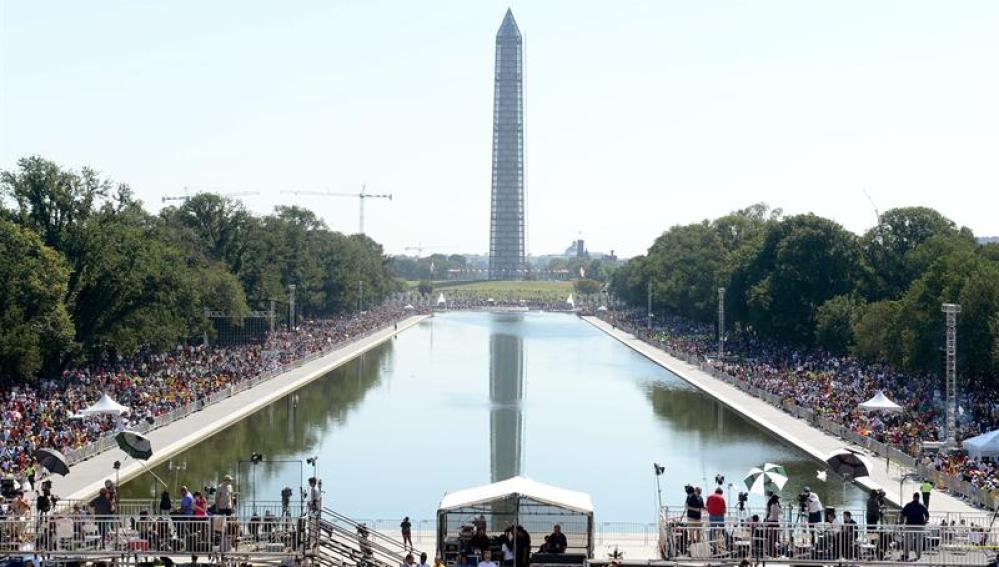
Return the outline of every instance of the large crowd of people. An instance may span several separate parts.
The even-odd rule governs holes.
[[[172,351],[161,353],[142,352],[130,358],[120,356],[67,370],[60,375],[31,384],[17,384],[0,387],[0,473],[22,478],[33,469],[33,453],[39,447],[55,448],[65,453],[82,447],[111,432],[146,421],[152,423],[156,417],[193,403],[205,403],[209,397],[236,384],[282,368],[306,356],[329,349],[397,321],[409,312],[398,308],[381,307],[358,314],[304,322],[295,329],[270,332],[263,344],[212,347],[183,345]],[[77,413],[99,399],[104,392],[130,410],[125,415],[79,418]]]
[[[726,337],[724,359],[716,358],[718,345],[714,326],[675,317],[654,317],[651,332],[647,330],[647,314],[639,311],[610,311],[601,316],[612,323],[633,329],[651,343],[690,355],[702,357],[711,366],[780,398],[811,409],[821,416],[922,459],[926,466],[961,479],[987,491],[999,491],[999,467],[988,460],[974,460],[960,454],[924,454],[922,443],[944,439],[944,422],[942,382],[938,377],[907,373],[884,363],[867,362],[851,356],[837,356],[818,350],[802,349],[780,344],[747,332],[735,332]],[[999,396],[993,387],[973,378],[971,387],[962,388],[957,436],[958,440],[999,428]],[[858,410],[859,404],[871,398],[881,389],[905,410],[897,414],[869,413]]]

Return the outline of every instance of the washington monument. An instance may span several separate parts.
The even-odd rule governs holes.
[[[524,275],[525,235],[524,194],[522,72],[522,37],[511,10],[508,9],[496,37],[492,164],[491,214],[489,262],[489,277],[494,280],[521,279]]]

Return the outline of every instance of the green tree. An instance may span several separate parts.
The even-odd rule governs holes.
[[[600,292],[604,287],[602,283],[596,280],[588,279],[576,279],[573,284],[575,292],[578,294],[588,295]]]
[[[760,245],[745,246],[731,277],[729,287],[737,316],[763,334],[773,336],[795,343],[811,343],[815,336],[815,317],[818,307],[835,296],[851,293],[863,273],[857,237],[830,220],[809,214],[790,217],[770,227]]]
[[[652,283],[653,308],[701,320],[709,320],[717,308],[718,275],[725,263],[726,253],[722,240],[715,228],[706,221],[701,223],[682,226],[674,226],[660,236],[649,250],[644,267]]]
[[[853,341],[852,353],[868,360],[886,360],[892,357],[898,350],[898,346],[895,333],[896,320],[899,304],[894,301],[884,300],[879,302],[869,303],[859,307],[852,331]]]
[[[233,273],[240,273],[245,249],[247,232],[249,228],[250,216],[241,202],[227,197],[209,193],[200,193],[187,200],[178,207],[168,207],[159,214],[169,225],[183,227],[191,230],[201,243],[203,253],[210,258],[225,263]]]
[[[38,234],[7,221],[0,220],[0,310],[0,376],[22,378],[32,376],[48,361],[59,359],[73,347],[73,327],[64,303],[70,270],[58,252],[44,245]]]
[[[853,327],[859,317],[861,307],[848,295],[839,295],[826,301],[817,308],[815,319],[815,328],[816,344],[834,354],[841,355],[847,354],[853,342]]]

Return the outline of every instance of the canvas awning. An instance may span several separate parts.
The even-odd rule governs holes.
[[[521,476],[517,476],[506,480],[487,485],[457,491],[445,495],[440,504],[439,511],[447,511],[470,506],[508,499],[512,497],[526,497],[542,503],[583,513],[593,513],[592,500],[588,494],[569,490],[544,484]]]
[[[977,458],[999,456],[999,430],[995,430],[971,438],[965,439],[962,444],[969,456]]]
[[[883,392],[879,390],[875,396],[859,405],[859,408],[864,411],[882,411],[894,413],[901,413],[903,408],[885,396]]]
[[[78,415],[84,416],[88,416],[106,414],[119,415],[128,412],[128,408],[118,403],[105,393],[103,393],[100,399],[90,406],[80,411]]]

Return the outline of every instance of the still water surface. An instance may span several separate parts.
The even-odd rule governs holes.
[[[670,373],[573,315],[537,313],[451,313],[435,316],[286,398],[267,407],[172,459],[187,470],[156,467],[155,472],[169,485],[178,481],[193,488],[214,484],[226,472],[237,478],[237,489],[248,498],[279,500],[282,487],[299,488],[301,476],[310,477],[313,469],[303,459],[318,455],[317,470],[324,483],[326,505],[356,518],[432,518],[443,493],[523,474],[539,481],[592,494],[598,521],[654,522],[656,489],[653,461],[667,466],[661,479],[664,502],[682,505],[683,486],[688,483],[712,490],[717,472],[735,484],[729,495],[734,502],[747,470],[768,461],[785,465],[791,479],[783,492],[785,503],[807,485],[817,491],[825,505],[861,507],[865,493],[852,485],[846,487],[831,474],[828,484],[815,479],[821,463],[763,431]],[[156,489],[148,473],[122,487],[125,497],[148,497]],[[254,467],[246,462],[254,451],[264,456],[267,461]],[[750,505],[763,506],[762,496],[750,496]]]

